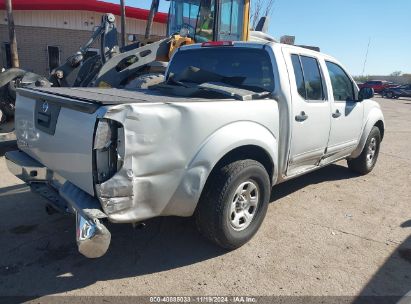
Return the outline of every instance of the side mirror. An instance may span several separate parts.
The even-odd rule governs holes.
[[[358,97],[358,101],[360,102],[366,99],[370,99],[374,97],[374,89],[372,88],[364,87],[360,89]]]

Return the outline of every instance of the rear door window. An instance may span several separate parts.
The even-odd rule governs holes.
[[[325,99],[324,96],[323,81],[318,61],[316,58],[305,56],[301,56],[293,54],[291,56],[298,93],[307,101],[320,101]]]
[[[305,99],[307,98],[306,94],[304,78],[302,69],[299,57],[298,55],[292,55],[291,57],[294,70],[295,77],[297,86],[298,93]]]

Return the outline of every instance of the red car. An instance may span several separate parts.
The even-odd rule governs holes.
[[[375,93],[380,93],[384,90],[390,88],[398,86],[397,84],[391,82],[378,80],[374,80],[372,81],[368,81],[362,84],[358,84],[360,89],[364,87],[369,88],[373,88]]]

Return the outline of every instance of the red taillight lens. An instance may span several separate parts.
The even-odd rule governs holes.
[[[232,46],[234,45],[233,41],[211,41],[209,42],[205,42],[201,44],[201,47],[211,47],[228,46]]]

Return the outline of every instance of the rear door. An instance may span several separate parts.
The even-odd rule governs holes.
[[[292,48],[283,48],[283,52],[287,67],[290,81],[292,100],[292,119],[291,141],[287,173],[288,176],[299,173],[317,166],[325,151],[327,145],[331,122],[330,115],[330,105],[328,101],[325,81],[322,71],[320,59],[311,52],[306,54],[297,52]]]
[[[327,156],[333,159],[337,159],[341,157],[349,154],[357,147],[360,136],[363,120],[363,104],[357,101],[358,92],[353,80],[343,68],[337,63],[326,59],[327,75],[327,79],[332,110],[331,119],[331,125],[330,136],[327,148]]]

